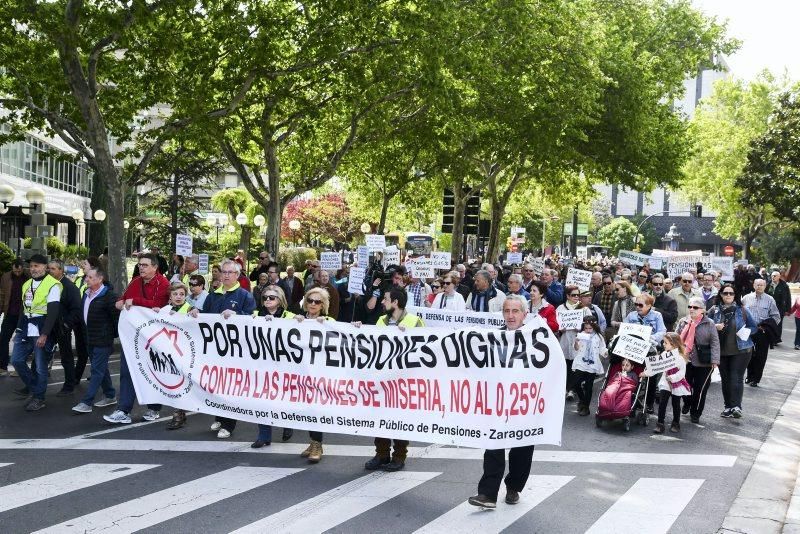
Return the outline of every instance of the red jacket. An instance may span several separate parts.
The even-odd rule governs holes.
[[[538,311],[538,315],[544,320],[545,320],[550,329],[555,333],[559,332],[559,327],[557,319],[556,309],[552,305],[548,303],[548,305],[542,308]]]
[[[124,293],[119,300],[133,299],[133,305],[150,308],[166,306],[169,302],[170,290],[169,291],[170,284],[167,278],[160,273],[156,273],[156,275],[147,283],[139,276],[133,278]]]

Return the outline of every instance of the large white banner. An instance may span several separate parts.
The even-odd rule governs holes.
[[[623,250],[618,251],[618,259],[629,264],[638,266],[642,266],[651,259],[649,255],[637,253],[632,251]]]
[[[532,444],[560,444],[564,405],[565,361],[556,337],[538,317],[518,331],[430,328],[406,329],[366,326],[360,328],[344,323],[255,318],[236,315],[225,321],[220,315],[202,314],[196,319],[183,315],[158,315],[148,309],[136,307],[122,313],[118,330],[139,403],[161,403],[178,408],[265,424],[301,429],[412,440],[462,446],[497,449]]]

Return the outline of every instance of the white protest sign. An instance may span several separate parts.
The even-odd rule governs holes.
[[[591,277],[592,273],[590,271],[586,271],[569,267],[567,275],[565,285],[577,285],[581,291],[585,291],[589,289],[591,284]]]
[[[670,278],[675,278],[692,269],[697,269],[697,263],[701,263],[705,271],[711,269],[711,258],[708,256],[685,256],[672,256],[667,259],[667,273]]]
[[[650,259],[650,256],[647,255],[625,250],[620,250],[618,254],[618,258],[619,260],[632,265],[641,266]]]
[[[680,256],[703,256],[703,250],[687,251],[677,251],[657,249],[653,249],[650,256],[659,257],[664,257],[664,258]]]
[[[542,273],[545,267],[545,262],[544,258],[535,258],[532,260],[532,264],[534,272],[537,276],[541,276]]]
[[[191,235],[181,234],[177,234],[176,237],[175,250],[176,248],[176,254],[183,256],[192,256],[192,249],[193,239]]]
[[[451,252],[446,252],[441,251],[437,252],[432,252],[430,257],[432,265],[435,269],[450,269],[452,265],[451,262]]]
[[[733,257],[727,257],[713,256],[711,259],[711,269],[720,272],[722,280],[733,280],[734,276]]]
[[[624,358],[626,358],[637,363],[643,363],[650,349],[650,343],[649,338],[644,340],[640,339],[629,334],[619,335],[614,348],[613,353]]]
[[[503,327],[505,323],[501,312],[479,312],[468,310],[458,312],[446,309],[442,309],[422,307],[408,306],[406,311],[420,317],[424,322],[426,326],[456,328],[458,329],[466,327],[497,328]],[[529,323],[535,316],[532,314],[527,314],[525,319],[525,323]]]
[[[746,266],[749,264],[749,260],[745,259],[740,259],[735,262],[736,265],[742,265]]]
[[[356,262],[359,267],[366,268],[369,262],[369,248],[364,245],[359,245],[357,248],[357,257]]]
[[[183,314],[161,315],[140,306],[121,312],[119,331],[137,398],[142,403],[165,403],[176,408],[257,423],[307,430],[429,442],[466,447],[496,449],[543,444],[560,445],[565,403],[563,388],[567,366],[557,339],[538,316],[518,331],[464,327],[460,329],[427,327],[402,329],[364,325],[359,328],[345,323],[274,319],[270,321],[244,314],[224,319],[218,314],[201,314],[196,319]]]
[[[648,325],[632,323],[621,323],[616,334],[621,335],[630,334],[635,336],[639,336],[645,339],[649,339],[652,333],[652,328]]]
[[[575,310],[561,310],[557,311],[557,318],[560,329],[573,330],[578,330],[582,328],[583,321],[585,314],[584,309],[577,309]]]
[[[653,269],[655,270],[659,270],[663,268],[663,258],[653,257],[649,257],[648,261],[648,265]]]
[[[576,255],[577,259],[582,260],[586,260],[587,258],[587,247],[585,246],[578,246],[576,250]]]
[[[647,355],[645,361],[646,369],[651,376],[668,370],[675,367],[675,360],[676,356],[670,351],[666,351],[659,354],[653,354]]]
[[[365,236],[366,238],[366,244],[370,252],[382,252],[386,248],[385,235],[377,234],[369,234]]]
[[[523,261],[523,254],[520,252],[507,252],[506,262],[509,264],[521,264]]]
[[[431,263],[431,260],[427,258],[422,257],[420,258],[416,258],[410,266],[410,273],[413,278],[423,279],[430,278],[434,278],[435,276],[434,268]]]
[[[209,254],[200,254],[198,257],[198,270],[200,274],[207,274],[209,269]]]
[[[334,271],[338,270],[342,268],[341,255],[337,252],[322,252],[320,255],[320,266],[322,270],[329,271]]]
[[[352,294],[363,295],[363,291],[362,288],[366,272],[366,268],[362,267],[351,267],[349,274],[348,283],[348,292]]]
[[[391,265],[400,265],[400,250],[395,246],[391,247],[384,248],[382,264],[384,268],[385,268]]]

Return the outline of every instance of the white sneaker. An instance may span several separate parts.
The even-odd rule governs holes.
[[[224,429],[221,428],[218,432],[217,434],[217,438],[221,439],[225,439],[230,438],[231,434],[228,430]]]
[[[117,402],[115,398],[111,397],[104,397],[103,399],[95,403],[94,406],[99,407],[105,407],[115,405]]]
[[[115,410],[111,415],[107,415],[103,416],[104,420],[110,423],[119,424],[128,424],[132,423],[130,416],[120,410]]]
[[[160,412],[156,411],[157,410],[148,409],[142,416],[143,420],[148,421],[154,421],[160,418]]]
[[[215,422],[211,424],[210,429],[212,431],[217,431],[221,429],[221,422],[215,421]]]
[[[91,413],[93,410],[92,406],[89,405],[83,402],[80,402],[80,403],[73,407],[71,411],[78,413]]]

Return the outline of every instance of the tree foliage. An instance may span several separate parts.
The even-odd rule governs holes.
[[[602,245],[609,248],[609,253],[614,255],[618,254],[619,250],[632,250],[636,241],[637,230],[636,225],[629,220],[623,217],[617,217],[604,227],[598,230],[598,239]]]
[[[332,245],[352,242],[360,232],[360,222],[353,215],[343,195],[332,193],[309,199],[298,199],[291,202],[285,208],[285,215],[281,229],[281,235],[285,241],[294,241],[298,236],[305,243],[319,242]],[[301,224],[297,236],[289,226],[291,220],[296,220]]]

